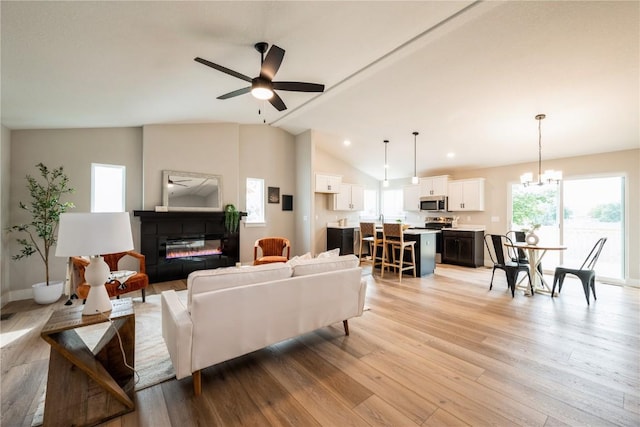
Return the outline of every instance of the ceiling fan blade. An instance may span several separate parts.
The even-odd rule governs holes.
[[[210,67],[227,74],[238,78],[248,82],[252,82],[252,78],[232,70],[225,67],[211,62],[205,59],[198,57],[194,58],[195,61]]]
[[[273,96],[269,100],[269,102],[279,111],[287,110],[285,109],[287,108],[282,99],[274,92]]]
[[[260,72],[260,76],[269,80],[270,81],[273,79],[279,68],[283,60],[285,52],[283,49],[273,44],[267,53],[267,54],[262,64]]]
[[[324,85],[322,84],[311,83],[301,82],[295,82],[282,81],[278,82],[272,82],[274,89],[290,91],[309,92],[324,92]]]
[[[217,97],[217,99],[227,99],[241,95],[250,92],[251,88],[252,87],[245,87],[247,88],[242,88]]]

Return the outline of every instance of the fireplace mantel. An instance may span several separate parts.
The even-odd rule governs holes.
[[[239,260],[239,231],[234,233],[227,233],[224,224],[224,212],[211,212],[171,211],[167,212],[145,211],[134,211],[134,216],[140,217],[141,223],[141,252],[146,256],[146,269],[150,283],[181,279],[185,279],[192,271],[222,267],[235,265]],[[203,238],[221,240],[221,254],[166,259],[167,242],[176,239],[200,239]]]

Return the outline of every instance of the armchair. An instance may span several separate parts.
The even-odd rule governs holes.
[[[265,237],[267,238],[258,239],[254,245],[254,260],[253,264],[256,265],[278,262],[286,262],[290,257],[290,242],[288,239],[280,237]]]
[[[114,297],[119,298],[120,295],[141,289],[142,301],[145,302],[146,292],[149,282],[145,267],[145,256],[135,251],[128,251],[123,252],[103,255],[104,260],[112,271],[119,270],[118,265],[121,259],[126,256],[134,257],[138,264],[136,274],[128,278],[124,283],[114,280],[105,284],[109,297]],[[90,286],[86,281],[84,276],[85,272],[85,268],[89,265],[89,260],[81,257],[71,257],[74,275],[74,282],[76,285],[76,295],[85,301],[89,293]]]

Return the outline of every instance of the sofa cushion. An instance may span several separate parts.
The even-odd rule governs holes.
[[[284,279],[292,276],[292,267],[284,263],[272,263],[260,265],[237,267],[230,267],[195,271],[189,274],[187,281],[188,293],[188,310],[191,311],[191,303],[192,295],[197,293],[208,292],[232,287]]]
[[[358,267],[359,263],[358,257],[352,254],[348,255],[328,257],[311,259],[312,260],[301,260],[293,265],[293,276],[301,276],[339,270]]]

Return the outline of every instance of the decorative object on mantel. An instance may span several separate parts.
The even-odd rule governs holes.
[[[49,274],[49,256],[51,247],[55,245],[57,240],[57,230],[61,215],[69,209],[75,207],[72,202],[61,202],[61,197],[65,194],[71,193],[75,190],[69,187],[69,180],[61,166],[54,169],[50,169],[42,163],[37,163],[37,167],[43,180],[44,184],[30,175],[26,176],[28,188],[31,200],[29,205],[19,201],[19,207],[31,214],[31,222],[27,224],[20,224],[8,228],[7,232],[19,232],[26,233],[28,237],[15,239],[22,247],[19,254],[12,256],[13,261],[31,256],[37,252],[45,266],[45,281],[33,285],[34,299],[36,303],[47,304],[57,301],[61,296],[63,288],[63,281],[51,282]]]
[[[93,315],[113,310],[105,285],[110,275],[110,268],[105,262],[102,255],[127,251],[134,248],[131,230],[129,212],[111,212],[109,213],[65,213],[60,216],[60,226],[56,251],[56,256],[90,256],[90,263],[85,270],[85,280],[91,287],[83,311],[83,315]]]
[[[546,183],[558,183],[562,178],[562,171],[547,170],[542,174],[541,161],[541,121],[547,116],[544,114],[539,114],[534,117],[538,122],[539,139],[538,142],[538,178],[537,182],[533,180],[533,174],[529,172],[524,174],[520,178],[521,182],[525,187],[531,185],[543,185]]]
[[[539,224],[533,224],[530,229],[526,229],[522,230],[526,233],[525,236],[525,240],[527,244],[531,245],[535,245],[539,242],[539,238],[535,232],[535,231],[539,229],[541,225]]]
[[[385,149],[384,154],[385,154],[384,165],[384,176],[383,187],[388,187],[389,183],[387,175],[388,166],[387,155],[387,148],[389,141],[390,140],[383,140]]]
[[[224,217],[225,223],[225,229],[231,233],[235,233],[238,229],[240,218],[240,213],[233,204],[227,204],[224,209],[225,219]]]
[[[416,139],[419,134],[417,131],[413,131],[414,139],[414,174],[411,180],[412,184],[417,184],[419,183],[419,179],[417,175],[417,143]]]

